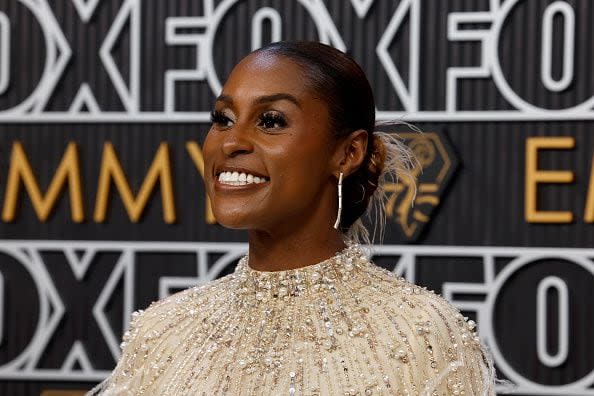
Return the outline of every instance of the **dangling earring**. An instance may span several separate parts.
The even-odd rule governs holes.
[[[342,188],[343,174],[344,173],[340,172],[338,182],[338,208],[337,217],[336,221],[334,225],[334,229],[338,229],[339,225],[340,225],[342,208]]]

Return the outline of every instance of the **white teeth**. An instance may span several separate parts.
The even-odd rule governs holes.
[[[267,179],[262,177],[263,178],[250,174],[235,172],[230,172],[220,172],[218,179],[220,183],[231,185],[235,185],[258,184],[263,183],[267,181]]]

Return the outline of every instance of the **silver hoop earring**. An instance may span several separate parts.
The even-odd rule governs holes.
[[[338,209],[336,221],[334,225],[334,229],[338,229],[339,225],[340,225],[342,209],[342,188],[343,174],[344,173],[340,172],[338,182]]]

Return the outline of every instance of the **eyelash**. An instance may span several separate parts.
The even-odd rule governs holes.
[[[261,114],[258,118],[258,126],[264,129],[270,130],[271,129],[281,129],[287,126],[287,122],[285,117],[281,113],[270,111]],[[210,115],[210,119],[212,124],[223,128],[227,128],[231,126],[232,120],[222,112],[217,110],[213,110]]]
[[[225,127],[230,127],[229,123],[233,121],[222,112],[217,110],[213,110],[210,115],[211,123],[218,126]]]
[[[262,127],[265,129],[281,129],[287,126],[287,122],[285,117],[281,113],[269,111],[270,112],[266,112],[259,116],[258,121],[258,126]],[[272,123],[274,126],[266,126],[265,123]]]

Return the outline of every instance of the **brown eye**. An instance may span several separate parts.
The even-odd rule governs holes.
[[[259,118],[258,122],[258,126],[264,129],[279,129],[283,128],[287,126],[287,122],[285,118],[281,113],[275,112],[267,112],[262,114]]]

